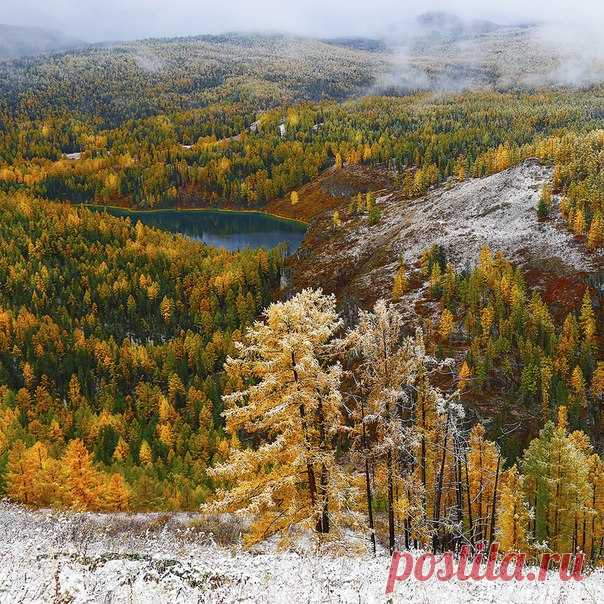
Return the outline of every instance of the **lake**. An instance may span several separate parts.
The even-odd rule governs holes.
[[[116,216],[129,216],[134,223],[140,220],[143,224],[183,235],[192,239],[204,242],[208,245],[234,251],[246,248],[272,248],[282,243],[286,243],[290,254],[297,250],[303,240],[306,228],[305,224],[276,217],[260,212],[231,212],[208,210],[180,210],[132,211],[110,208],[94,207],[100,211],[106,211]]]

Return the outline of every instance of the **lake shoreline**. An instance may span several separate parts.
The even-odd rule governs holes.
[[[143,209],[134,209],[111,205],[81,203],[76,206],[96,210],[101,210],[105,209],[123,212],[127,215],[144,214],[149,214],[165,212],[198,213],[196,212],[211,212],[229,214],[253,214],[261,216],[268,216],[281,221],[299,224],[308,227],[310,223],[303,220],[296,219],[273,213],[260,210],[234,209],[224,208],[205,207],[193,208],[165,208]]]
[[[243,210],[194,208],[190,209],[168,208],[157,208],[142,210],[134,210],[117,206],[96,204],[79,204],[79,207],[88,208],[91,212],[104,214],[129,220],[133,224],[140,222],[148,226],[181,235],[213,247],[236,251],[248,248],[256,249],[261,248],[272,249],[283,243],[287,244],[287,249],[295,251],[299,248],[308,229],[308,224],[266,212],[251,210]]]

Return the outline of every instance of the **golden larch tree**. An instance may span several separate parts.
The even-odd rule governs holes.
[[[91,456],[81,439],[73,439],[68,445],[62,457],[62,461],[65,477],[65,487],[70,507],[79,510],[95,510],[101,508],[102,496],[102,476],[93,466]]]
[[[238,435],[263,435],[257,446],[243,446],[231,449],[227,461],[210,471],[211,475],[226,486],[219,490],[216,501],[204,507],[206,512],[229,511],[252,515],[253,523],[246,540],[250,544],[279,532],[285,538],[293,529],[313,528],[318,533],[339,532],[352,485],[335,459],[334,437],[343,429],[342,404],[339,388],[342,372],[339,363],[333,362],[334,339],[341,327],[333,296],[324,296],[321,291],[305,290],[285,302],[273,303],[264,313],[263,318],[246,331],[244,341],[236,344],[237,357],[229,357],[226,364],[227,375],[235,386],[233,392],[224,396],[226,428],[235,440]]]
[[[508,552],[513,551],[526,552],[528,548],[529,509],[524,498],[524,480],[515,465],[503,474],[501,486],[497,536],[500,544],[501,551]]]

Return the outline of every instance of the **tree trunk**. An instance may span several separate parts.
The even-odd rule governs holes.
[[[361,401],[362,425],[362,443],[364,454],[365,476],[367,505],[369,529],[370,529],[372,548],[374,556],[376,553],[376,543],[372,504],[372,492],[370,479],[369,462],[369,456],[365,424],[364,419],[365,421],[364,406]]]
[[[455,465],[455,472],[456,518],[459,528],[460,526],[459,532],[455,539],[455,548],[459,549],[463,532],[463,505],[462,482],[462,474],[459,447],[456,438],[455,443],[455,457],[454,461]]]
[[[479,466],[480,470],[479,477],[480,477],[477,496],[478,496],[478,511],[477,526],[478,530],[477,541],[480,543],[484,541],[486,537],[486,520],[484,516],[483,509],[484,486],[483,473],[483,439],[481,438],[479,442]]]
[[[328,471],[325,465],[322,463],[321,472],[321,481],[320,479],[322,506],[321,513],[318,519],[316,528],[317,532],[325,534],[325,533],[329,533],[330,528],[328,504]]]
[[[426,423],[425,410],[425,404],[422,400],[422,424],[421,447],[421,471],[422,485],[425,494],[427,488],[426,471],[426,443],[425,434],[426,428],[425,421]]]
[[[328,496],[328,483],[329,477],[327,468],[324,462],[321,465],[320,485],[321,507],[321,512],[317,524],[317,532],[322,533],[329,533],[330,528],[329,521]],[[320,396],[319,399],[317,413],[318,425],[319,429],[320,447],[321,452],[325,453],[326,448],[324,418],[322,402]]]
[[[595,524],[596,520],[595,515],[592,515],[591,530],[591,558],[592,562],[594,561],[596,545],[595,536]],[[596,510],[596,500],[597,478],[594,483],[592,499],[592,509]]]
[[[469,530],[470,540],[472,547],[474,544],[474,535],[473,516],[472,511],[471,490],[469,478],[469,474],[467,457],[464,451],[464,462],[466,477],[466,489],[468,510],[468,514]]]
[[[490,534],[490,543],[493,543],[494,539],[496,524],[496,514],[497,492],[498,484],[500,468],[501,456],[500,454],[498,458],[493,494],[491,515]]]
[[[389,537],[389,550],[391,554],[394,552],[395,546],[394,506],[393,495],[394,482],[393,477],[393,467],[392,450],[389,448],[387,455],[388,486],[388,515]]]
[[[437,531],[437,526],[440,519],[440,510],[442,494],[446,456],[449,432],[449,414],[447,413],[445,428],[445,434],[442,457],[436,484],[434,501],[433,520],[434,527],[433,528],[433,551],[436,552],[438,548],[439,542]]]
[[[309,495],[313,512],[313,514],[316,506],[316,495],[317,491],[314,470],[310,461],[307,461],[306,467],[307,468]],[[304,405],[300,403],[299,411],[306,450],[308,450],[306,415]],[[291,361],[294,380],[297,385],[299,384],[299,377],[296,368],[296,362],[293,350],[291,353]]]

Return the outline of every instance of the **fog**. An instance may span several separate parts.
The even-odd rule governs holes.
[[[355,0],[298,0],[294,2],[282,0],[231,0],[223,2],[211,0],[80,0],[2,0],[0,23],[35,26],[56,29],[89,42],[238,31],[281,31],[314,37],[361,36],[382,36],[391,34],[418,14],[433,10],[444,10],[466,17],[495,20],[500,23],[546,21],[554,26],[563,25],[565,31],[591,30],[599,45],[601,36],[594,34],[604,29],[604,3],[600,0],[503,0],[489,5],[483,0],[374,0],[370,2]]]
[[[240,31],[280,32],[318,38],[359,37],[377,38],[386,43],[392,68],[378,75],[373,92],[394,89],[414,89],[453,90],[489,86],[506,87],[510,85],[584,85],[604,81],[604,0],[502,0],[488,4],[483,0],[328,0],[232,0],[224,2],[213,0],[47,0],[1,0],[3,10],[0,14],[0,24],[41,27],[54,30],[85,42],[119,41],[155,37],[172,37]],[[514,28],[530,25],[530,34],[508,35],[503,48],[496,39],[484,44],[481,36],[458,35],[459,22],[440,19],[435,23],[418,25],[417,16],[429,12],[445,12],[463,19],[464,31],[481,32],[490,30],[487,21]],[[162,60],[147,49],[140,59],[141,68],[152,69]],[[423,55],[429,56],[431,69],[426,70]],[[433,46],[425,47],[426,34]]]

